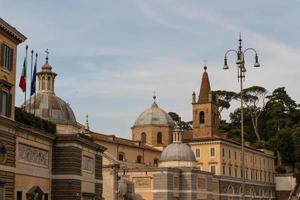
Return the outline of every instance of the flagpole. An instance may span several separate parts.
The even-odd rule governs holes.
[[[25,57],[26,55],[25,60],[25,64],[27,67],[27,61],[28,49],[28,45],[26,45],[25,49],[26,47],[26,54]],[[26,112],[26,105],[25,107],[26,99],[26,95],[27,91],[25,87],[24,103],[24,109]],[[25,80],[25,86],[26,84],[26,78]],[[28,70],[26,69],[25,69],[26,71]],[[26,75],[26,72],[25,73]]]
[[[36,80],[35,80],[35,84],[34,82],[35,86],[35,90],[34,99],[34,114],[35,116],[35,111],[36,111],[35,107],[36,101],[36,93],[37,95],[36,90]],[[36,53],[35,58],[35,67],[37,67],[37,63],[38,53]],[[35,79],[36,79],[36,78],[35,76]],[[35,75],[36,76],[36,73]]]
[[[31,60],[30,75],[30,84],[32,81],[32,72],[33,60],[33,56],[34,52],[35,51],[31,50]],[[32,95],[30,91],[29,105],[29,113],[31,113],[31,97]]]

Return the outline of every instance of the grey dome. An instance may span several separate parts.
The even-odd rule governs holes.
[[[161,155],[160,161],[162,162],[167,161],[189,161],[196,162],[196,159],[194,154],[190,147],[186,144],[182,143],[178,142],[180,143],[173,143],[167,146],[163,151]]]
[[[70,106],[64,101],[60,98],[56,96],[52,93],[42,92],[38,92],[36,96],[37,97],[31,97],[31,114],[32,112],[33,114],[35,110],[35,115],[43,119],[49,120],[50,121],[54,123],[63,124],[76,124],[76,119],[74,114]],[[30,109],[30,100],[27,100],[25,104],[25,108],[29,113]]]
[[[173,127],[175,124],[174,122],[168,113],[162,109],[158,107],[158,106],[155,101],[150,108],[146,110],[141,114],[139,116],[136,120],[134,124],[134,128],[135,126],[154,125],[160,125],[169,126]]]

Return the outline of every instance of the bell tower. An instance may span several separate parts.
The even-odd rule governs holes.
[[[211,91],[209,79],[206,66],[204,66],[204,72],[202,76],[202,78],[200,90],[199,94],[198,99],[196,99],[196,95],[194,91],[192,95],[193,118],[193,138],[197,138],[212,137],[216,136],[219,125],[219,120],[217,111],[217,107],[212,97],[212,91]]]

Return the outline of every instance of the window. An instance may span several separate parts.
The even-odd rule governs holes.
[[[154,158],[153,163],[154,166],[158,166],[158,158]]]
[[[210,149],[210,155],[211,157],[215,157],[216,156],[215,153],[215,148],[213,147],[211,148]]]
[[[9,117],[11,116],[12,97],[12,95],[6,90],[4,90],[0,88],[0,115],[1,115]]]
[[[5,188],[4,190],[4,184],[0,184],[0,200],[4,200],[5,199],[4,194],[5,196],[4,192]]]
[[[11,48],[8,46],[4,44],[2,44],[1,47],[1,65],[6,69],[10,71],[12,70],[13,64],[14,52],[13,48]]]
[[[139,155],[137,157],[137,163],[142,163],[142,157],[143,156]]]
[[[210,172],[214,174],[216,173],[216,165],[210,165]]]
[[[225,157],[225,150],[226,149],[222,148],[222,156]]]
[[[229,160],[231,157],[231,151],[229,149]]]
[[[204,111],[201,111],[199,114],[199,122],[200,124],[204,124],[205,122],[205,115]]]
[[[125,161],[125,153],[121,152],[120,152],[118,156],[118,160],[123,161]]]
[[[22,191],[17,191],[17,200],[22,200]]]
[[[234,152],[234,156],[235,160],[237,160],[237,156],[236,152]]]
[[[222,167],[222,174],[225,175],[226,175],[226,166],[224,164]]]
[[[174,188],[179,188],[179,177],[178,176],[174,176],[173,182],[174,186]]]
[[[44,200],[48,200],[48,194],[44,194]]]
[[[146,133],[144,132],[142,132],[141,135],[141,142],[146,143],[147,137]]]
[[[163,133],[159,132],[157,134],[157,144],[162,144],[162,134]]]
[[[238,170],[237,166],[236,168],[235,166],[235,175],[233,176],[237,177],[238,175],[237,176]]]
[[[200,149],[196,149],[196,157],[198,158],[202,155],[200,153]]]
[[[229,176],[232,176],[232,167],[230,165],[228,169],[229,169]]]

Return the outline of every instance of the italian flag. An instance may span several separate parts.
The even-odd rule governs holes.
[[[25,56],[24,60],[22,72],[20,79],[19,86],[24,93],[26,90],[26,73],[27,69],[26,71],[27,65],[26,67],[27,60],[26,62],[26,58]]]

